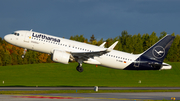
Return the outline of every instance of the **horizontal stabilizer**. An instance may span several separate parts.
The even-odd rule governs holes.
[[[164,64],[156,62],[144,61],[134,61],[134,63],[141,63],[139,64],[148,63],[150,65],[156,65],[165,66],[169,66],[169,64],[162,63]]]

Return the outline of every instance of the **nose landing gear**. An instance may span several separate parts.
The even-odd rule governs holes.
[[[23,53],[22,58],[24,58],[27,51],[27,49],[24,49]]]

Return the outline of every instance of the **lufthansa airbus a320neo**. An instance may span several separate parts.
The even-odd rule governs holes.
[[[81,72],[83,71],[82,64],[83,63],[99,65],[111,68],[127,70],[155,70],[170,69],[173,67],[172,66],[168,64],[163,62],[164,59],[175,37],[170,35],[167,35],[141,54],[133,54],[115,50],[112,49],[117,45],[118,41],[116,42],[108,48],[104,48],[105,42],[99,46],[92,45],[80,42],[70,40],[41,33],[32,31],[33,30],[27,31],[29,30],[18,30],[20,31],[15,31],[14,33],[6,35],[4,38],[7,42],[13,45],[24,48],[24,55],[21,57],[23,58],[27,49],[45,53],[53,55],[52,56],[52,60],[56,62],[67,64],[71,61],[74,60],[78,62],[79,64],[76,68],[77,71]]]

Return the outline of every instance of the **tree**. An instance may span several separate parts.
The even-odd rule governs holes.
[[[149,42],[148,47],[150,47],[155,44],[158,40],[158,36],[157,38],[155,31],[154,33],[153,31],[149,38],[149,40],[148,44]]]
[[[3,42],[2,38],[0,36],[0,44],[4,43]]]
[[[70,38],[71,40],[75,40],[76,41],[88,43],[88,39],[84,38],[84,36],[82,35],[78,36],[80,35],[77,35],[73,37],[72,35]]]
[[[117,44],[114,48],[114,50],[119,50],[119,45],[121,45],[121,41],[120,43],[118,37],[116,37],[113,39],[113,43],[111,44],[114,44],[117,40],[118,42]]]
[[[180,57],[179,59],[180,55],[180,48],[179,50],[180,44],[180,36],[178,35],[177,34],[170,48],[166,57],[165,61],[178,62],[180,61]],[[175,34],[173,33],[170,35],[175,36]]]
[[[160,33],[160,35],[159,39],[160,39],[167,35],[168,34],[164,31]]]
[[[102,44],[104,41],[102,37],[97,43],[98,46]]]
[[[36,51],[28,50],[26,53],[25,58],[23,60],[24,64],[31,64],[38,63],[38,56]]]
[[[38,59],[39,61],[37,62],[42,63],[46,63],[47,62],[48,54],[43,53],[39,53],[38,51]]]
[[[51,60],[51,56],[52,55],[48,54],[48,57],[46,61],[48,62],[46,63],[55,63]]]
[[[121,36],[121,41],[123,50],[122,51],[128,52],[128,50],[127,41],[130,39],[127,39],[129,36],[127,31],[122,31]]]
[[[10,52],[6,49],[2,59],[4,60],[2,60],[3,62],[3,66],[11,65],[11,61],[12,61],[11,57]]]
[[[118,36],[118,40],[117,38],[118,44],[117,45],[118,49],[116,50],[122,51],[123,50],[122,45],[121,41],[122,42],[121,40],[121,36]]]
[[[149,34],[147,32],[145,35],[144,33],[142,37],[143,45],[143,51],[147,50],[149,48],[148,44],[149,38]]]
[[[141,38],[140,32],[138,35],[133,35],[132,40],[133,52],[134,54],[138,54],[143,52],[143,40]]]
[[[93,43],[94,40],[96,40],[93,34],[90,39],[90,43]]]
[[[18,64],[17,60],[18,62],[18,55],[16,49],[16,47],[14,45],[12,48],[11,58],[12,56],[12,65],[17,65]]]
[[[106,41],[106,46],[107,48],[111,46],[113,43],[113,39],[112,38],[108,38]]]

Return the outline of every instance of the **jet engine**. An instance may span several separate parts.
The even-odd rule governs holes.
[[[71,55],[67,53],[67,52],[59,50],[54,50],[52,57],[52,60],[55,62],[63,63],[64,64],[68,64],[70,56]]]

